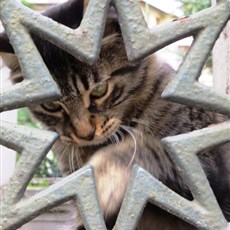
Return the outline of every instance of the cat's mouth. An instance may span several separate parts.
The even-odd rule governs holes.
[[[100,144],[104,141],[102,140],[100,140],[94,135],[92,139],[90,140],[83,139],[79,138],[75,135],[76,134],[72,132],[70,135],[72,141],[77,144],[77,145],[82,147],[83,146],[87,146],[91,145]]]
[[[72,127],[70,126],[68,130],[68,136],[64,135],[65,136],[61,135],[60,137],[62,141],[69,143],[73,143],[73,142],[79,146],[80,147],[95,145],[103,144],[104,143],[111,139],[116,132],[118,131],[120,123],[118,119],[113,119],[112,121],[107,123],[107,125],[100,125],[96,126],[94,131],[93,134],[94,135],[89,136],[86,138],[80,138],[78,134],[77,136],[77,131]]]

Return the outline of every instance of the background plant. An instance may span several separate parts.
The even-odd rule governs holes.
[[[61,176],[60,172],[58,169],[58,163],[57,159],[53,153],[53,152],[50,151],[37,170],[34,176],[34,177],[39,178],[53,177],[57,177]],[[29,110],[26,108],[22,108],[18,110],[18,124],[25,125],[29,127],[36,128],[41,128],[41,126],[31,118]]]
[[[211,6],[211,1],[209,0],[179,0],[177,1],[181,2],[181,8],[184,13],[185,16],[187,16],[195,13]]]

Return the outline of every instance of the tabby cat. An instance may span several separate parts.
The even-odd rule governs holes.
[[[107,21],[99,59],[94,65],[90,66],[81,62],[62,50],[34,35],[33,38],[43,58],[60,90],[62,95],[60,100],[29,106],[33,116],[51,130],[58,132],[60,137],[52,148],[57,155],[63,175],[67,175],[77,170],[84,165],[89,164],[94,167],[99,198],[108,229],[112,229],[124,195],[128,179],[133,165],[138,164],[174,191],[191,201],[193,198],[187,186],[183,182],[177,167],[173,163],[168,154],[163,148],[161,142],[162,138],[189,132],[220,122],[219,115],[197,108],[170,102],[161,98],[161,94],[171,78],[175,75],[175,71],[168,65],[160,61],[154,54],[142,60],[132,63],[128,61],[118,22],[113,18],[108,18]],[[203,168],[206,173],[219,204],[226,218],[230,222],[230,173],[227,164],[230,159],[229,149],[226,145],[198,154]],[[153,205],[148,204],[144,211],[141,219],[137,228],[142,230],[193,229],[196,228]],[[70,1],[46,11],[45,15],[72,28],[78,27],[82,16],[82,1]],[[12,69],[11,76],[12,81],[16,83],[23,80],[19,65],[14,54],[3,54],[3,58],[7,66]],[[1,51],[14,53],[5,34],[1,34]],[[75,222],[73,229],[84,229],[82,221],[78,218]]]

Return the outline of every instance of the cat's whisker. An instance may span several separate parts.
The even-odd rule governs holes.
[[[80,153],[76,152],[75,155],[77,159],[77,165],[78,169],[82,167],[83,165],[83,163]]]
[[[113,140],[113,143],[116,144],[117,142],[116,141],[116,137],[115,139],[114,134],[111,135],[113,136],[111,136]]]
[[[71,173],[75,172],[74,171],[73,160],[73,146],[71,146],[71,150],[68,156],[69,164],[69,168]]]
[[[62,154],[61,155],[58,159],[59,162],[61,162],[63,158],[63,157],[65,154],[66,150],[68,146],[63,145],[64,147],[63,151],[62,149]]]
[[[113,140],[112,136],[110,136],[109,139],[110,140],[113,145],[114,143],[114,138]]]
[[[129,133],[132,138],[134,142],[134,151],[131,159],[128,165],[128,167],[130,167],[134,160],[137,150],[137,144],[135,136],[133,133],[133,130],[128,128],[130,128],[130,127],[123,125],[119,126],[124,129],[127,133]]]
[[[117,134],[115,132],[113,135],[117,145],[118,143],[119,145],[119,138]]]
[[[81,164],[81,158],[79,154],[81,154],[75,151],[75,147],[73,145],[73,154],[76,160],[75,161],[77,168],[78,170],[81,166],[80,167]]]
[[[142,140],[143,139],[143,135],[142,131],[137,129],[133,127],[128,126],[124,126],[127,128],[125,129],[128,129],[137,135],[141,136]]]
[[[149,126],[149,124],[145,121],[142,119],[132,118],[131,121],[135,123],[138,123],[142,125]]]
[[[125,137],[122,131],[121,130],[117,130],[117,132],[116,132],[119,138],[120,135],[121,139],[121,143],[123,141]]]
[[[72,146],[71,150],[71,154],[72,168],[73,173],[75,171],[74,160],[74,146]]]
[[[136,129],[132,127],[130,127],[130,131],[131,130],[136,134],[142,136],[143,136],[141,131]]]
[[[69,169],[70,173],[72,173],[71,164],[71,154],[68,155],[68,159],[69,163],[68,161],[69,165]]]
[[[110,140],[111,140],[113,144],[118,144],[119,143],[119,139],[116,133],[114,133],[110,136]]]
[[[64,155],[69,152],[69,146],[64,145],[63,144],[61,149],[59,144],[59,146],[58,149],[55,150],[63,153],[59,156],[61,157],[58,157],[57,168],[57,172],[59,167],[60,169],[61,167],[61,163],[63,160]],[[62,147],[64,146],[64,148]]]
[[[77,153],[78,157],[78,161],[79,163],[78,167],[81,168],[83,165],[84,164],[80,155],[78,154]]]

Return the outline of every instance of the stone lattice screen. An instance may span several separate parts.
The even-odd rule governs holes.
[[[91,64],[96,60],[100,51],[100,44],[110,1],[116,8],[129,60],[133,61],[146,56],[158,50],[167,45],[187,36],[194,36],[194,42],[179,68],[176,77],[172,80],[163,93],[162,97],[175,102],[203,107],[230,116],[230,98],[226,95],[217,93],[197,82],[204,64],[220,33],[230,18],[230,2],[228,1],[190,17],[174,21],[149,30],[136,0],[90,0],[80,27],[75,30],[65,27],[42,15],[29,9],[14,0],[1,0],[0,14],[3,24],[20,63],[25,78],[23,82],[1,92],[1,99],[0,110],[4,111],[50,100],[55,100],[59,97],[60,93],[32,40],[28,31],[39,34],[44,38],[84,62]],[[143,208],[148,201],[158,206],[201,229],[213,230],[230,228],[230,224],[226,222],[196,155],[200,150],[230,141],[230,122],[185,134],[166,138],[162,142],[176,164],[180,167],[183,178],[193,194],[194,200],[190,202],[172,191],[139,166],[134,167],[123,203],[114,229],[134,229]],[[16,229],[42,213],[75,197],[80,207],[86,229],[106,229],[102,214],[97,199],[93,170],[90,166],[86,166],[43,191],[27,199],[22,200],[26,187],[38,166],[44,158],[54,142],[59,137],[56,133],[23,127],[9,123],[1,122],[1,144],[21,152],[21,156],[14,173],[7,187],[1,202],[1,217],[2,229],[9,230]]]

